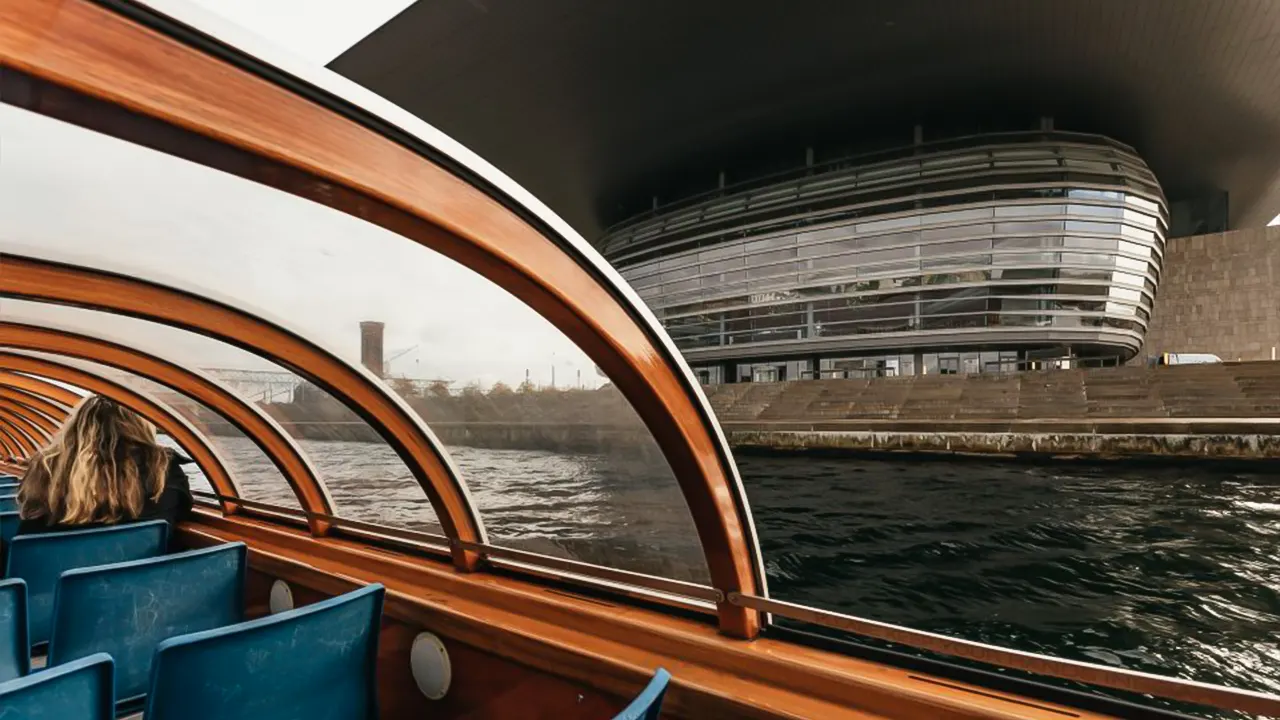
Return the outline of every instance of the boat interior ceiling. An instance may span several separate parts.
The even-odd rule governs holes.
[[[376,582],[386,586],[377,665],[382,717],[610,717],[664,668],[672,674],[663,717],[849,718],[1179,717],[1208,708],[1280,716],[1280,698],[1267,694],[1032,654],[867,620],[770,595],[750,507],[727,444],[697,383],[664,331],[631,290],[585,241],[505,178],[422,123],[320,68],[301,67],[178,2],[0,0],[0,450],[11,473],[52,436],[71,408],[89,392],[109,397],[145,416],[186,458],[198,509],[174,538],[184,550],[242,541],[248,546],[245,617],[268,616],[281,591],[299,608]],[[444,640],[453,681],[442,698],[427,699],[410,667],[423,632]],[[530,522],[530,508],[554,510],[555,523]],[[518,479],[494,458],[530,464]],[[575,481],[588,469],[599,482],[576,494]],[[563,479],[551,493],[540,480]]]

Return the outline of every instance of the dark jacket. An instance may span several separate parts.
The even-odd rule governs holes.
[[[178,522],[186,518],[192,507],[193,502],[186,473],[182,469],[182,462],[186,459],[170,451],[170,460],[165,481],[165,487],[157,500],[152,500],[149,493],[138,521],[161,519],[166,520],[170,526],[170,538]],[[105,523],[93,523],[77,525],[47,524],[47,518],[21,519],[17,534],[27,534],[86,529],[103,526]]]

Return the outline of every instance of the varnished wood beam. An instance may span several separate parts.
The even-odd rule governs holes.
[[[68,413],[68,408],[61,405],[51,399],[29,391],[5,385],[0,377],[0,397],[8,400],[52,422],[56,431]]]

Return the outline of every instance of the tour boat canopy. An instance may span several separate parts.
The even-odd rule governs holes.
[[[313,538],[344,537],[437,559],[465,572],[513,572],[621,596],[716,622],[726,636],[754,639],[772,614],[1007,667],[1237,709],[1274,709],[1270,696],[1019,652],[902,628],[770,598],[749,504],[725,438],[695,379],[656,318],[597,252],[556,215],[493,167],[429,125],[331,72],[307,65],[183,2],[7,2],[0,46],[0,452],[21,459],[45,443],[84,393],[101,393],[143,414],[187,457],[199,501],[224,513],[306,528]]]
[[[6,70],[0,93],[0,211],[6,219],[0,252],[0,336],[12,374],[125,393],[198,465],[203,499],[230,511],[304,521],[313,533],[358,532],[445,551],[464,570],[490,555],[660,598],[699,611],[717,609],[726,632],[749,636],[758,630],[760,612],[727,602],[730,593],[764,597],[764,576],[748,503],[723,434],[691,373],[650,311],[588,243],[511,181],[430,127],[327,71],[297,63],[185,4],[160,3],[148,20],[170,29],[197,24],[220,54],[241,66],[241,88],[194,79],[177,68],[122,67],[114,86],[78,93],[75,73],[116,60],[91,47],[33,54],[26,72]],[[24,455],[48,436],[0,405],[1,442]],[[214,56],[191,52],[188,72],[218,64]],[[234,111],[246,117],[230,138],[220,121]]]

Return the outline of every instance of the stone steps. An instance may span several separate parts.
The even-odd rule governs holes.
[[[940,375],[869,379],[810,380],[778,383],[752,383],[708,388],[708,397],[721,420],[806,421],[849,419],[939,420],[968,419],[976,420],[1051,419],[1076,420],[1132,418],[1247,417],[1280,417],[1280,361],[1150,368],[1126,367],[1089,370],[1043,371],[994,375]]]

